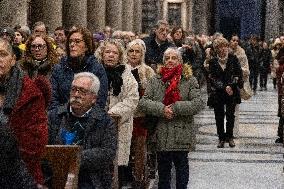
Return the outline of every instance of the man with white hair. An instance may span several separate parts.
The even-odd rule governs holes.
[[[82,146],[79,176],[78,183],[78,188],[102,188],[107,189],[111,188],[112,174],[112,164],[116,154],[117,142],[117,130],[114,122],[106,112],[96,104],[97,97],[100,86],[100,81],[94,74],[87,72],[82,72],[75,75],[71,87],[69,103],[64,106],[57,112],[50,112],[49,117],[49,144],[80,145]]]

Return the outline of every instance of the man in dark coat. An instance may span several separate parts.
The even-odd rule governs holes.
[[[50,96],[50,85],[45,78],[36,78],[32,80],[27,76],[25,76],[16,63],[11,44],[8,41],[0,39],[0,108],[4,115],[7,117],[8,121],[7,125],[12,132],[17,142],[21,157],[26,165],[29,172],[31,174],[38,185],[43,185],[43,176],[40,163],[46,145],[48,141],[48,136],[47,117],[46,110]]]
[[[267,90],[267,82],[269,71],[271,65],[272,55],[271,51],[268,47],[268,44],[265,42],[263,42],[261,51],[261,55],[260,72],[260,90]]]
[[[79,188],[90,189],[102,188],[107,189],[111,188],[112,174],[112,165],[116,154],[117,142],[117,128],[113,121],[110,117],[102,108],[95,104],[100,86],[100,83],[98,79],[94,74],[87,72],[83,72],[75,75],[72,83],[70,95],[70,103],[62,106],[58,112],[51,111],[49,115],[49,144],[59,144],[80,145],[82,146],[80,166],[79,178],[78,180]]]
[[[168,47],[170,47],[174,46],[174,44],[169,42],[167,38],[167,36],[169,32],[169,26],[166,20],[159,20],[156,25],[155,28],[155,32],[148,37],[143,39],[145,43],[146,46],[145,63],[150,66],[155,70],[156,70],[157,63],[158,64],[162,64],[163,62],[163,55],[165,51]]]
[[[254,93],[256,93],[258,82],[258,78],[260,66],[261,62],[262,62],[261,57],[261,50],[258,43],[258,39],[256,36],[252,36],[249,44],[245,50],[248,60],[249,67],[250,73],[249,79],[251,88],[253,89]]]

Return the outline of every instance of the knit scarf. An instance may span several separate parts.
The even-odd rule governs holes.
[[[179,64],[179,65],[173,68],[170,68],[162,67],[161,71],[162,79],[163,82],[168,84],[167,89],[166,87],[165,95],[163,100],[163,104],[166,105],[166,106],[174,103],[181,100],[180,91],[179,93],[178,85],[180,81],[182,72],[182,64]]]
[[[22,88],[22,80],[24,76],[23,77],[23,72],[18,68],[17,63],[16,65],[12,67],[9,78],[7,78],[7,79],[4,85],[5,85],[5,100],[3,106],[3,111],[4,113],[9,115],[12,111],[15,105],[17,100],[20,95]]]
[[[110,91],[111,87],[113,90],[113,94],[114,96],[118,96],[120,94],[122,85],[123,85],[122,73],[123,73],[125,69],[125,65],[119,65],[115,67],[105,67],[106,73],[107,73],[108,81],[108,86]]]

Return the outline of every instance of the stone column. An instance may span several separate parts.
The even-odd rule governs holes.
[[[125,31],[133,31],[133,26],[134,14],[137,14],[134,11],[134,1],[132,0],[122,0],[123,4],[122,5],[123,9],[122,14],[122,29]]]
[[[106,9],[107,14],[106,17],[106,24],[113,28],[115,30],[122,30],[122,0],[107,0]]]
[[[134,5],[133,20],[133,31],[139,33],[141,33],[142,29],[142,0],[134,0]]]
[[[27,0],[19,0],[15,1],[7,0],[4,0],[0,1],[0,26],[9,26],[13,27],[17,24],[23,25],[27,25],[28,8],[28,4]]]
[[[202,34],[207,34],[208,32],[208,28],[207,15],[209,10],[208,9],[208,1],[206,0],[195,0],[194,2],[193,13],[193,23],[192,28],[193,28],[195,33]]]
[[[188,25],[187,23],[188,27],[188,31],[193,31],[193,0],[188,0],[187,3],[187,19]]]
[[[265,27],[265,36],[266,40],[273,38],[279,35],[279,24],[280,26],[279,17],[279,8],[278,10],[279,5],[279,1],[277,0],[266,0],[266,4]]]
[[[106,24],[105,24],[106,6],[106,0],[88,0],[87,5],[87,23],[88,29],[93,32],[102,31],[104,28]]]
[[[53,32],[57,26],[62,26],[62,0],[41,0],[41,5],[39,5],[43,8],[41,9],[42,13],[42,17],[41,21],[43,21],[46,25],[47,26],[50,33],[54,33]]]
[[[63,0],[63,23],[65,27],[69,28],[75,25],[76,26],[77,26],[87,27],[87,0]]]

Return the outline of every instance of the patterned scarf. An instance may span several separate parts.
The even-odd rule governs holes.
[[[165,94],[163,101],[163,104],[166,105],[166,106],[174,103],[181,100],[181,97],[179,92],[178,85],[180,81],[182,72],[182,64],[179,64],[179,65],[173,68],[170,68],[162,67],[161,72],[162,77],[162,81],[165,83],[168,83],[168,85],[166,89]]]

